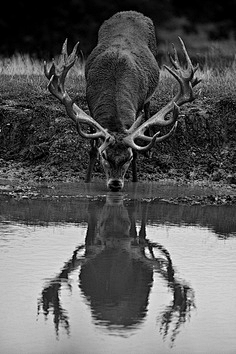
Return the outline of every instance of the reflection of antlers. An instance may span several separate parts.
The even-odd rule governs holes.
[[[63,283],[66,283],[71,290],[71,288],[68,282],[68,277],[70,273],[78,267],[81,263],[81,261],[77,259],[77,254],[80,250],[84,248],[84,245],[77,247],[74,252],[72,257],[64,266],[61,271],[59,275],[52,279],[49,283],[49,285],[44,288],[42,292],[42,296],[38,302],[38,314],[39,314],[41,307],[46,318],[52,308],[54,316],[54,322],[57,336],[59,332],[59,325],[61,324],[65,329],[68,335],[69,333],[69,318],[66,313],[66,312],[62,307],[60,303],[59,292]]]
[[[127,217],[130,221],[130,237],[125,238],[131,240],[131,247],[128,248],[127,253],[130,261],[142,266],[152,278],[153,271],[156,271],[166,283],[173,295],[173,299],[171,303],[162,313],[158,319],[160,323],[160,331],[165,339],[170,332],[172,345],[180,330],[181,326],[190,316],[191,309],[195,307],[194,300],[194,293],[191,287],[176,278],[170,254],[164,246],[158,243],[149,241],[146,236],[146,231],[148,204],[146,203],[142,205],[142,212],[141,227],[138,234],[136,227],[137,206],[141,206],[136,200],[134,205],[132,205],[132,211],[130,216],[124,206],[124,221],[128,222]],[[97,224],[100,216],[106,214],[98,212],[99,208],[93,208],[88,214],[88,227],[85,241],[85,245],[81,245],[76,248],[70,260],[66,262],[60,273],[43,289],[41,298],[38,307],[42,309],[46,318],[51,310],[54,316],[55,329],[58,336],[60,324],[69,333],[69,318],[66,311],[62,307],[60,303],[60,292],[63,281],[69,286],[68,282],[69,274],[82,265],[88,264],[97,265],[94,261],[101,260],[104,252],[107,256],[109,250],[106,246],[106,242],[100,244],[96,238],[97,232]],[[147,293],[145,293],[145,299],[147,299],[151,285],[149,280]],[[77,252],[84,250],[83,258]],[[158,250],[162,256],[160,258],[155,255]],[[114,208],[117,207],[113,205],[113,209],[112,217],[115,218]],[[117,204],[118,212],[122,206]],[[91,202],[90,207],[93,207]],[[90,286],[93,287],[93,282]],[[103,242],[102,235],[100,235]],[[114,247],[110,249],[114,250]]]
[[[173,344],[180,330],[180,326],[189,318],[192,308],[195,308],[194,295],[193,289],[189,286],[181,281],[177,280],[174,275],[175,273],[173,267],[171,258],[169,252],[161,245],[157,243],[153,243],[146,239],[145,245],[143,247],[147,247],[152,258],[146,258],[146,263],[147,262],[151,263],[154,268],[162,277],[167,283],[169,288],[173,291],[173,300],[171,304],[164,310],[162,314],[158,319],[160,323],[160,331],[163,335],[164,340],[170,332],[170,326],[173,325],[174,327],[172,330],[171,339],[171,343]],[[166,257],[167,262],[160,261],[160,259],[155,257],[154,252],[155,247]],[[166,269],[162,266],[166,265]],[[143,254],[146,257],[144,251]]]
[[[194,294],[193,290],[189,286],[185,284],[181,284],[175,281],[171,286],[173,290],[174,296],[173,300],[171,305],[170,305],[164,310],[162,314],[158,319],[160,323],[160,331],[163,335],[164,340],[169,333],[171,324],[175,326],[172,330],[172,334],[170,338],[172,346],[180,330],[180,326],[184,323],[189,319],[192,308],[196,308],[194,300]]]
[[[158,319],[160,323],[160,331],[165,339],[170,331],[171,323],[175,327],[172,329],[171,342],[173,344],[180,330],[180,326],[190,317],[191,310],[196,307],[194,300],[194,290],[186,284],[182,283],[175,278],[175,274],[172,263],[171,257],[167,249],[162,245],[156,242],[154,243],[149,241],[146,236],[146,227],[148,211],[148,205],[146,202],[143,207],[142,214],[141,226],[139,234],[139,241],[143,248],[142,251],[145,261],[150,263],[154,268],[166,281],[173,294],[173,300],[171,305],[166,308]],[[166,263],[155,257],[154,249],[158,249],[166,258]],[[148,248],[149,254],[151,255],[151,259],[146,257],[145,252],[145,248]],[[133,224],[136,225],[136,220],[133,220]],[[162,265],[166,264],[166,270]]]
[[[59,326],[61,323],[61,326],[65,328],[65,329],[68,335],[69,333],[69,319],[67,315],[65,310],[62,308],[60,304],[59,291],[61,287],[62,279],[61,279],[57,281],[52,281],[49,286],[45,288],[42,292],[42,297],[39,301],[38,306],[38,314],[42,305],[42,307],[43,311],[46,318],[48,318],[47,317],[51,307],[52,308],[54,316],[54,321],[56,333],[58,336],[59,330]]]

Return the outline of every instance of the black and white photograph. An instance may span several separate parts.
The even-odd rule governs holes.
[[[236,70],[236,0],[211,0],[188,2],[181,0],[116,0],[43,0],[35,2],[27,0],[7,1],[0,10],[0,290],[0,354],[236,354]]]

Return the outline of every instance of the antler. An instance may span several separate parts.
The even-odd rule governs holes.
[[[80,135],[85,138],[91,138],[93,139],[102,138],[106,140],[111,137],[109,133],[102,126],[75,104],[76,97],[72,100],[69,95],[65,89],[65,81],[67,74],[71,68],[74,64],[77,58],[77,50],[79,42],[74,46],[72,53],[68,56],[67,47],[67,38],[62,47],[61,55],[59,57],[57,64],[54,59],[51,67],[48,71],[46,62],[44,62],[44,71],[45,75],[49,80],[48,88],[50,92],[64,104],[66,111],[69,116],[76,124],[77,129]],[[96,133],[88,133],[81,130],[80,123],[84,123],[95,129]]]
[[[158,112],[151,117],[145,122],[139,126],[135,123],[133,125],[129,130],[130,134],[126,137],[124,139],[127,144],[133,148],[137,150],[148,150],[156,142],[160,142],[170,137],[174,133],[178,123],[179,107],[185,103],[193,101],[195,98],[193,92],[193,87],[197,85],[201,80],[193,76],[198,69],[198,65],[194,67],[190,59],[183,41],[179,36],[179,38],[184,55],[187,65],[185,69],[181,67],[175,47],[173,46],[173,57],[169,54],[170,60],[174,68],[170,68],[165,65],[165,68],[175,77],[179,84],[179,90],[175,97],[165,106]],[[174,123],[174,125],[170,131],[165,135],[157,138],[158,132],[152,137],[148,137],[143,134],[149,127],[154,125],[161,126],[166,126]],[[133,141],[138,138],[150,142],[147,146],[141,147]],[[173,111],[172,117],[166,120],[166,116]]]

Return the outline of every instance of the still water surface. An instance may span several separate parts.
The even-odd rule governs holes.
[[[0,353],[4,354],[113,353],[174,353],[236,353],[236,345],[236,208],[232,206],[187,206],[170,204],[150,198],[153,192],[149,184],[149,194],[144,190],[146,198],[129,190],[125,193],[111,194],[94,189],[81,194],[69,189],[60,193],[54,190],[35,200],[17,200],[4,196],[0,198],[0,303],[1,308],[0,325]],[[171,193],[176,195],[188,192],[162,186],[156,194]]]

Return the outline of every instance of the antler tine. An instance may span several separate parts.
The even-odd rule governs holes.
[[[192,87],[194,87],[202,81],[203,80],[197,77],[195,77],[194,79],[193,77],[192,83]],[[199,68],[199,64],[198,62],[195,67],[193,67],[194,73],[195,75],[195,73]]]
[[[187,65],[187,69],[189,69],[189,71],[193,77],[194,71],[194,69],[190,58],[187,51],[184,43],[182,39],[180,38],[182,37],[178,37],[181,44],[181,45],[184,55]]]
[[[181,68],[181,66],[178,57],[177,52],[174,45],[173,44],[174,56],[174,60],[171,55],[169,55],[170,59],[171,62],[174,67],[175,68],[171,68],[165,65],[163,66],[182,84],[183,80],[195,85],[200,82],[200,80],[196,78],[193,79],[195,73],[198,69],[199,68],[199,64],[198,64],[194,67],[188,54],[187,50],[183,41],[180,36],[178,37],[183,51],[185,60],[187,65],[186,64],[186,69]]]
[[[55,76],[57,76],[59,80],[59,84],[64,92],[64,87],[66,75],[74,64],[77,58],[77,50],[79,43],[80,42],[77,42],[73,49],[72,53],[68,56],[67,45],[67,38],[63,44],[61,54],[59,57],[58,62],[55,66]]]
[[[183,41],[181,38],[182,37],[178,37],[180,41],[181,45],[182,48],[184,53],[185,59],[187,63],[187,68],[189,69],[190,73],[189,72],[192,87],[196,86],[197,84],[201,82],[201,79],[197,78],[198,77],[194,78],[194,75],[199,68],[199,63],[197,63],[194,67],[189,56],[187,50]]]
[[[173,43],[172,42],[173,56],[172,56],[170,52],[168,54],[170,62],[171,62],[175,69],[178,69],[179,65],[180,67],[179,60],[178,56],[177,51]]]
[[[152,137],[145,137],[151,139],[146,141],[150,141],[148,145],[144,146],[137,145],[134,141],[135,140],[129,137],[131,136],[124,138],[125,143],[132,148],[138,151],[143,151],[141,152],[147,151],[153,147],[155,143],[159,143],[165,140],[171,136],[175,133],[177,126],[178,122],[177,120],[171,129],[168,133],[160,137],[157,136],[161,133],[159,131]],[[143,136],[141,135],[136,138],[140,138]],[[142,139],[145,140],[147,139]]]
[[[61,56],[60,54],[58,64],[59,65],[61,64],[60,62],[61,60],[62,64],[65,62],[67,57],[68,57],[67,45],[68,41],[67,38],[66,38],[62,46],[61,52]]]
[[[68,115],[76,124],[77,129],[79,133],[82,137],[95,139],[100,138],[106,139],[111,136],[103,127],[76,105],[75,101],[77,97],[76,96],[73,100],[65,90],[65,80],[68,72],[74,64],[77,58],[77,53],[79,42],[77,42],[72,51],[70,55],[68,55],[67,44],[67,39],[63,42],[61,53],[56,63],[54,59],[51,67],[48,71],[46,62],[44,62],[44,71],[45,75],[49,80],[48,88],[51,93],[61,101],[64,105],[66,109]],[[90,134],[83,131],[80,126],[80,123],[84,123],[88,125],[96,130],[96,132]]]
[[[47,62],[45,61],[43,62],[44,68],[44,73],[47,79],[50,80],[53,74],[54,76],[55,72],[55,68],[54,59],[52,59],[52,65],[48,70],[47,66]]]
[[[180,36],[178,37],[183,51],[185,60],[187,65],[185,69],[181,67],[181,66],[178,60],[176,60],[174,64],[174,68],[171,68],[165,65],[163,66],[176,78],[180,85],[180,87],[179,91],[173,100],[175,102],[179,105],[181,105],[185,103],[193,101],[195,99],[192,88],[198,84],[201,80],[194,76],[195,73],[199,67],[198,63],[195,67],[194,67],[188,54],[187,50],[183,41]],[[174,50],[175,54],[177,57],[176,50]],[[171,62],[173,63],[173,59]]]
[[[177,71],[177,69],[173,69],[164,64],[163,67],[169,71],[177,80],[181,85],[181,79],[178,74]],[[175,64],[176,66],[176,63]]]
[[[68,42],[67,38],[66,38],[62,46],[61,53],[58,59],[57,67],[62,68],[60,67],[68,66],[72,60],[71,61],[71,57],[73,57],[73,63],[75,62],[76,56],[77,48],[79,44],[79,42],[77,42],[73,49],[72,53],[68,56],[68,52],[67,47]]]
[[[77,53],[76,55],[78,44],[79,46],[79,42],[75,45],[73,50],[70,56],[68,56],[67,49],[67,39],[66,39],[63,44],[61,52],[61,54],[58,59],[57,62],[53,59],[51,68],[48,71],[46,61],[44,61],[44,73],[45,75],[49,80],[48,88],[51,93],[55,96],[63,103],[63,98],[66,92],[64,87],[65,83],[65,79],[67,74],[70,69],[74,64],[76,59],[77,59]]]
[[[131,127],[129,135],[125,139],[126,143],[140,151],[140,147],[135,144],[134,141],[135,139],[140,138],[144,140],[149,141],[148,137],[144,139],[144,133],[146,129],[153,125],[164,126],[175,123],[174,127],[172,127],[171,131],[162,137],[157,138],[157,133],[151,138],[157,142],[163,141],[172,134],[175,130],[177,125],[177,121],[179,113],[179,106],[180,106],[188,102],[192,102],[195,98],[193,94],[193,87],[197,85],[201,81],[193,76],[198,68],[198,65],[194,68],[187,51],[185,45],[181,38],[179,37],[180,42],[184,55],[187,65],[185,69],[181,67],[177,52],[175,47],[173,44],[173,56],[169,54],[170,60],[173,66],[173,69],[165,65],[164,67],[175,77],[179,84],[179,90],[174,98],[165,106],[158,112],[151,117],[146,121],[137,127],[135,125],[135,130]],[[172,118],[167,120],[166,117],[170,112],[173,112]],[[150,148],[151,144],[150,142],[146,148]]]
[[[129,135],[123,139],[126,144],[135,150],[140,151],[147,151],[153,146],[156,141],[157,137],[158,136],[160,132],[157,132],[151,139],[148,145],[144,146],[140,146],[135,143],[134,141],[136,137],[133,137],[133,135]],[[139,134],[141,135],[136,138],[141,138],[139,137],[143,135],[141,134]]]
[[[135,131],[131,134],[124,138],[125,143],[134,149],[140,151],[146,151],[150,149],[155,143],[159,143],[165,140],[171,136],[175,131],[177,127],[178,118],[180,110],[178,105],[174,102],[173,105],[165,115],[173,111],[172,118],[169,119],[163,122],[166,122],[162,125],[168,125],[172,123],[175,123],[171,130],[166,134],[160,137],[157,136],[161,133],[159,131],[152,137],[145,136],[144,133],[148,126],[144,123]],[[137,145],[134,141],[136,139],[140,139],[144,141],[149,141],[149,144],[145,146],[141,146]]]
[[[81,109],[76,105],[75,101],[78,96],[76,97],[72,100],[66,92],[63,99],[64,106],[65,104],[66,111],[69,116],[76,124],[77,129],[80,135],[85,138],[95,139],[102,138],[106,138],[110,136],[106,129],[102,128],[93,118],[88,115]],[[81,129],[80,123],[84,123],[89,125],[93,127],[96,131],[95,133],[87,133]]]
[[[77,52],[79,44],[79,40],[75,45],[71,53],[68,58],[68,61],[73,61],[73,63],[74,63],[78,56],[77,57]],[[80,55],[83,55],[81,49],[80,51]]]
[[[143,116],[143,114],[140,114],[134,122],[130,128],[125,131],[127,133],[125,134],[130,134],[136,130],[139,126],[141,123]]]

